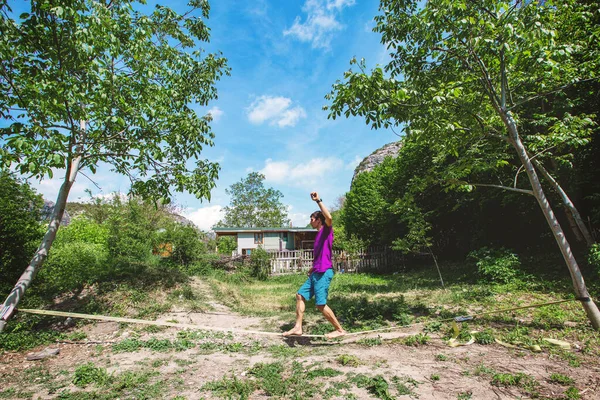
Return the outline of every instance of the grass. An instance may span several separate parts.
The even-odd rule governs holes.
[[[255,394],[284,398],[357,398],[351,391],[357,387],[374,397],[384,399],[415,395],[419,383],[404,377],[393,376],[386,360],[361,359],[344,348],[347,353],[332,356],[328,346],[319,347],[280,345],[267,345],[258,341],[241,341],[227,333],[184,330],[166,340],[163,328],[138,328],[130,325],[133,335],[106,348],[102,354],[62,375],[42,367],[30,368],[19,376],[23,385],[0,391],[0,398],[30,398],[32,393],[20,389],[32,385],[62,399],[160,398],[185,385],[185,374],[195,368],[195,361],[185,360],[180,354],[192,354],[196,357],[217,352],[242,360],[248,355],[260,353],[264,362],[248,367],[246,376],[230,373],[204,385],[202,390],[217,398],[248,398]],[[368,274],[337,274],[333,281],[329,303],[346,329],[352,332],[396,325],[422,324],[423,332],[406,337],[398,342],[384,342],[379,338],[360,339],[357,343],[362,350],[383,354],[396,343],[412,346],[438,344],[441,336],[454,334],[446,318],[535,303],[559,300],[569,296],[570,289],[562,283],[490,285],[473,282],[469,276],[451,267],[445,269],[446,290],[441,289],[434,269],[384,276]],[[552,358],[576,368],[600,357],[600,335],[589,328],[583,311],[577,301],[533,309],[516,310],[509,313],[489,315],[460,324],[459,340],[466,342],[473,335],[478,345],[495,345],[495,338],[516,346],[513,355],[531,356],[528,346],[538,345]],[[268,323],[272,330],[283,329],[283,323],[293,321],[295,306],[294,293],[305,279],[304,275],[279,276],[263,281],[252,280],[243,274],[227,274],[214,270],[204,277],[214,292],[214,296],[237,312],[245,315],[274,317]],[[96,299],[89,299],[79,308],[112,315],[155,317],[176,304],[179,309],[196,310],[210,309],[205,295],[195,293],[189,283],[176,280],[170,283],[150,285],[147,291],[142,285],[113,285],[112,291],[102,284]],[[46,328],[53,319],[20,315],[0,341],[0,351],[24,350],[60,339],[83,340],[87,337],[83,333],[54,331]],[[537,393],[540,383],[528,375],[517,372],[501,374],[488,366],[471,364],[462,368],[467,379],[486,379],[492,385],[515,388],[531,396]],[[143,349],[150,350],[153,356],[140,365],[142,369],[110,374],[114,367],[99,362],[112,352],[136,352]],[[309,301],[307,305],[305,333],[328,333],[331,327]],[[581,397],[572,379],[566,375],[554,374],[543,381],[563,385],[565,398],[574,399]],[[447,368],[447,360],[468,364],[449,349],[435,356],[437,372]],[[581,352],[553,347],[543,342],[545,336],[580,344]],[[318,365],[308,364],[307,358],[325,354],[327,361]],[[164,379],[156,374],[173,368],[160,368],[171,364],[179,369]],[[440,373],[433,373],[425,383],[439,385]],[[471,392],[458,393],[457,398],[471,399]],[[367,367],[372,374],[355,374]],[[403,351],[417,352],[422,350],[407,348]],[[72,390],[71,382],[82,389]],[[364,349],[372,346],[383,346],[378,349]],[[445,371],[443,383],[449,380]]]

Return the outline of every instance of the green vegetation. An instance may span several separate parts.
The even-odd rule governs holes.
[[[281,227],[289,225],[286,206],[281,201],[283,194],[278,190],[264,187],[265,176],[257,172],[250,172],[248,176],[233,184],[225,191],[230,197],[230,204],[224,208],[225,217],[215,225],[218,227],[236,227],[241,228],[264,227]]]

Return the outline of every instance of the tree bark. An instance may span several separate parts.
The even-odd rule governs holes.
[[[528,177],[535,197],[545,217],[558,245],[569,270],[577,297],[581,302],[584,309],[594,329],[600,330],[600,312],[597,306],[590,297],[588,292],[581,272],[562,229],[546,197],[533,164],[520,138],[516,124],[513,118],[509,113],[502,110],[501,115],[504,123],[508,130],[509,138],[519,157],[526,171]]]
[[[48,255],[50,249],[60,226],[60,223],[64,214],[69,193],[78,173],[82,157],[80,153],[72,159],[67,168],[64,181],[59,191],[54,209],[47,230],[41,243],[27,267],[6,299],[0,311],[0,333],[4,330],[7,322],[14,313],[17,306],[26,291],[39,271]],[[85,130],[85,122],[81,121],[82,130]]]
[[[583,236],[588,247],[591,247],[595,243],[580,214],[575,206],[567,194],[562,188],[560,184],[551,175],[539,161],[534,160],[535,165],[542,175],[546,178],[562,199],[568,214],[574,221],[579,231]]]

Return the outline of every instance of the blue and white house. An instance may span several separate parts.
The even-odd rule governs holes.
[[[242,255],[247,255],[251,254],[252,250],[261,247],[265,250],[270,252],[277,251],[290,251],[306,249],[312,249],[317,231],[312,228],[300,228],[296,227],[284,228],[280,227],[276,228],[259,227],[253,228],[214,228],[217,239],[224,236],[235,236],[237,244],[237,254]]]

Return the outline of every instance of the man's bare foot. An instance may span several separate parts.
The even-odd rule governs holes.
[[[303,333],[301,328],[295,328],[295,327],[290,330],[281,334],[285,337],[290,336],[301,336],[302,334]]]
[[[347,332],[344,330],[336,330],[334,331],[329,333],[324,336],[328,339],[331,339],[344,336]]]

